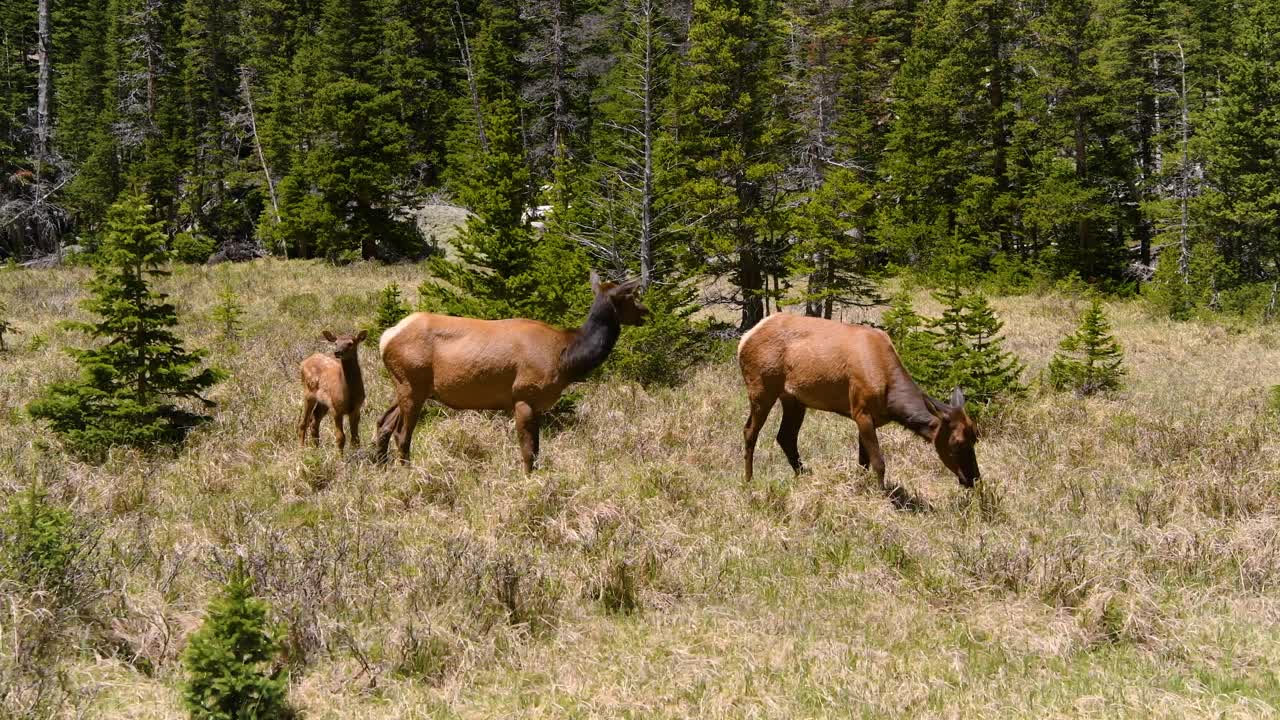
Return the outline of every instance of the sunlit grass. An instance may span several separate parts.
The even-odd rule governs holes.
[[[794,478],[773,439],[780,412],[762,433],[754,484],[741,482],[741,428],[747,406],[735,366],[703,367],[681,388],[649,391],[623,383],[587,384],[576,420],[543,439],[542,470],[523,475],[509,418],[498,414],[434,412],[417,432],[412,466],[383,468],[337,457],[327,425],[319,449],[298,448],[299,360],[323,346],[320,330],[350,331],[371,321],[376,291],[395,281],[411,299],[422,276],[417,268],[264,261],[247,265],[180,269],[164,284],[180,307],[183,335],[232,375],[212,393],[218,415],[175,457],[116,452],[102,467],[69,459],[21,410],[42,385],[75,372],[62,347],[84,341],[58,324],[74,316],[85,271],[0,272],[0,293],[21,333],[0,361],[0,493],[10,494],[36,478],[101,532],[100,547],[111,567],[107,599],[63,660],[73,694],[66,709],[103,717],[180,718],[178,654],[227,569],[242,555],[288,630],[293,703],[316,718],[485,717],[971,717],[1272,715],[1279,704],[1280,446],[1265,398],[1280,379],[1280,332],[1154,321],[1132,302],[1107,306],[1130,367],[1126,391],[1092,399],[1037,393],[982,427],[983,488],[965,492],[925,445],[899,428],[882,431],[890,475],[929,503],[931,512],[898,512],[856,465],[855,435],[846,419],[811,413],[799,441],[810,475]],[[1009,346],[1038,374],[1085,305],[1068,297],[995,298]],[[363,427],[366,443],[391,391],[374,353],[361,349],[368,394]],[[241,339],[223,343],[209,313],[228,285],[246,308]],[[0,656],[12,660],[12,612],[0,613]]]

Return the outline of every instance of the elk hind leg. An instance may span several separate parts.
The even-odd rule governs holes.
[[[313,444],[319,445],[319,436],[320,424],[329,411],[329,407],[322,402],[317,401],[311,415],[310,434],[310,438]]]
[[[797,399],[792,397],[783,397],[781,402],[783,414],[780,426],[776,438],[794,472],[799,476],[805,469],[798,451],[798,435],[805,418],[807,407]]]
[[[776,396],[761,393],[750,397],[750,411],[744,426],[744,459],[745,467],[744,482],[750,484],[753,478],[754,452],[758,436],[765,423],[776,400]]]
[[[304,398],[304,403],[299,430],[300,442],[305,447],[307,442],[307,438],[316,404],[316,399],[308,393]]]
[[[394,403],[379,419],[373,440],[375,448],[374,453],[375,462],[385,462],[388,458],[390,441],[394,432],[398,429],[399,419],[399,403]]]
[[[399,418],[395,433],[400,462],[404,465],[408,463],[411,451],[411,442],[425,399],[412,394],[401,399],[399,405]]]

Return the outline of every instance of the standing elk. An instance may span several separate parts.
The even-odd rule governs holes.
[[[365,391],[358,356],[358,347],[368,334],[362,330],[356,335],[336,336],[326,329],[321,335],[335,346],[332,354],[315,353],[301,363],[301,378],[304,389],[304,405],[300,429],[302,445],[307,445],[308,433],[318,445],[320,422],[331,410],[334,414],[336,441],[340,454],[344,451],[346,440],[343,428],[343,417],[348,419],[353,446],[359,448],[359,420],[365,397]]]
[[[567,385],[581,379],[605,361],[615,345],[622,325],[640,325],[649,312],[636,297],[641,281],[637,279],[621,284],[601,281],[593,271],[591,278],[594,300],[584,324],[576,330],[562,330],[538,321],[523,319],[483,320],[418,312],[383,333],[379,341],[383,362],[395,385],[395,401],[380,419],[376,439],[376,459],[386,461],[390,439],[394,433],[401,462],[408,462],[412,437],[425,401],[431,398],[452,409],[503,410],[513,413],[525,472],[531,472],[538,454],[540,415],[552,408]]]
[[[859,465],[873,470],[884,487],[885,465],[875,430],[888,422],[897,422],[933,444],[942,463],[955,474],[964,487],[971,488],[981,478],[974,448],[977,438],[975,426],[964,409],[965,397],[959,388],[954,389],[949,404],[936,401],[923,392],[907,373],[887,333],[874,328],[778,312],[764,319],[740,339],[737,355],[749,396],[750,412],[744,428],[746,482],[752,481],[756,439],[774,404],[780,399],[784,413],[776,439],[796,474],[804,471],[796,441],[808,408],[840,414],[853,420],[859,429]]]

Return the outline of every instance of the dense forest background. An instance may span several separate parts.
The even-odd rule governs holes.
[[[75,244],[92,249],[111,205],[124,193],[145,193],[178,254],[197,260],[223,244],[256,244],[276,255],[334,260],[422,258],[434,249],[412,220],[414,208],[446,199],[475,213],[456,242],[460,262],[433,264],[449,287],[502,300],[513,313],[534,295],[548,303],[545,278],[587,265],[632,270],[657,283],[695,275],[722,278],[710,300],[739,307],[746,327],[783,299],[828,317],[839,306],[877,301],[874,279],[902,268],[964,272],[1006,285],[1073,276],[1104,288],[1155,291],[1170,315],[1203,309],[1271,316],[1280,268],[1280,5],[1272,0],[1025,0],[491,0],[5,0],[0,6],[0,258],[25,259]],[[553,207],[536,228],[529,207]]]

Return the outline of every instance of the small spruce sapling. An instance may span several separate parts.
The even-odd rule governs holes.
[[[28,489],[12,495],[4,512],[0,516],[0,575],[29,587],[47,591],[61,599],[69,588],[69,581],[73,573],[73,566],[81,553],[82,539],[76,531],[74,520],[70,512],[52,502],[43,488],[33,483]]]
[[[923,318],[915,312],[908,297],[899,294],[880,322],[893,341],[904,366],[920,386],[933,396],[944,397],[955,387],[961,387],[970,401],[970,412],[980,412],[980,408],[1003,396],[1018,396],[1026,389],[1019,381],[1023,366],[1012,353],[1003,350],[999,333],[1003,326],[984,296],[978,293],[966,294],[956,282],[933,294],[943,306],[943,314],[937,318]]]
[[[150,279],[168,274],[159,267],[167,260],[161,223],[148,221],[151,208],[142,196],[123,196],[109,211],[104,239],[95,257],[95,274],[88,284],[90,296],[82,306],[99,317],[96,322],[71,324],[103,342],[98,347],[70,351],[80,368],[79,379],[51,385],[27,408],[34,419],[46,420],[73,451],[92,456],[114,445],[141,447],[180,442],[191,428],[206,418],[174,405],[175,400],[193,400],[208,408],[215,404],[200,395],[226,375],[221,370],[201,367],[205,353],[185,350],[172,329],[178,324],[175,306],[167,301],[167,296],[152,289]]]
[[[228,286],[222,289],[218,295],[218,301],[212,311],[212,317],[215,323],[219,326],[221,339],[225,341],[233,341],[238,338],[241,325],[241,318],[244,314],[244,310],[235,292]]]
[[[1000,333],[1004,324],[997,316],[984,295],[975,293],[960,298],[958,305],[948,307],[944,313],[944,318],[953,311],[957,311],[961,339],[964,347],[958,361],[953,367],[952,378],[948,385],[962,387],[970,400],[980,406],[988,404],[1001,397],[1017,397],[1026,390],[1020,379],[1024,367],[1014,354],[1003,349]],[[944,341],[944,346],[952,346],[955,339],[949,338]]]
[[[411,312],[411,308],[404,302],[398,285],[390,284],[381,290],[372,325],[367,327],[368,334],[365,341],[367,345],[374,346],[378,345],[381,335],[385,330],[396,325]]]
[[[1083,314],[1079,327],[1075,332],[1063,339],[1048,369],[1049,384],[1056,390],[1072,390],[1084,396],[1120,389],[1125,371],[1123,364],[1123,350],[1111,334],[1111,327],[1099,300],[1095,299]]]
[[[293,717],[286,701],[288,673],[277,661],[281,648],[278,629],[269,621],[269,604],[254,596],[252,583],[240,562],[223,589],[210,603],[207,616],[203,624],[192,636],[182,656],[187,676],[182,688],[184,704],[194,720],[264,720]]]

